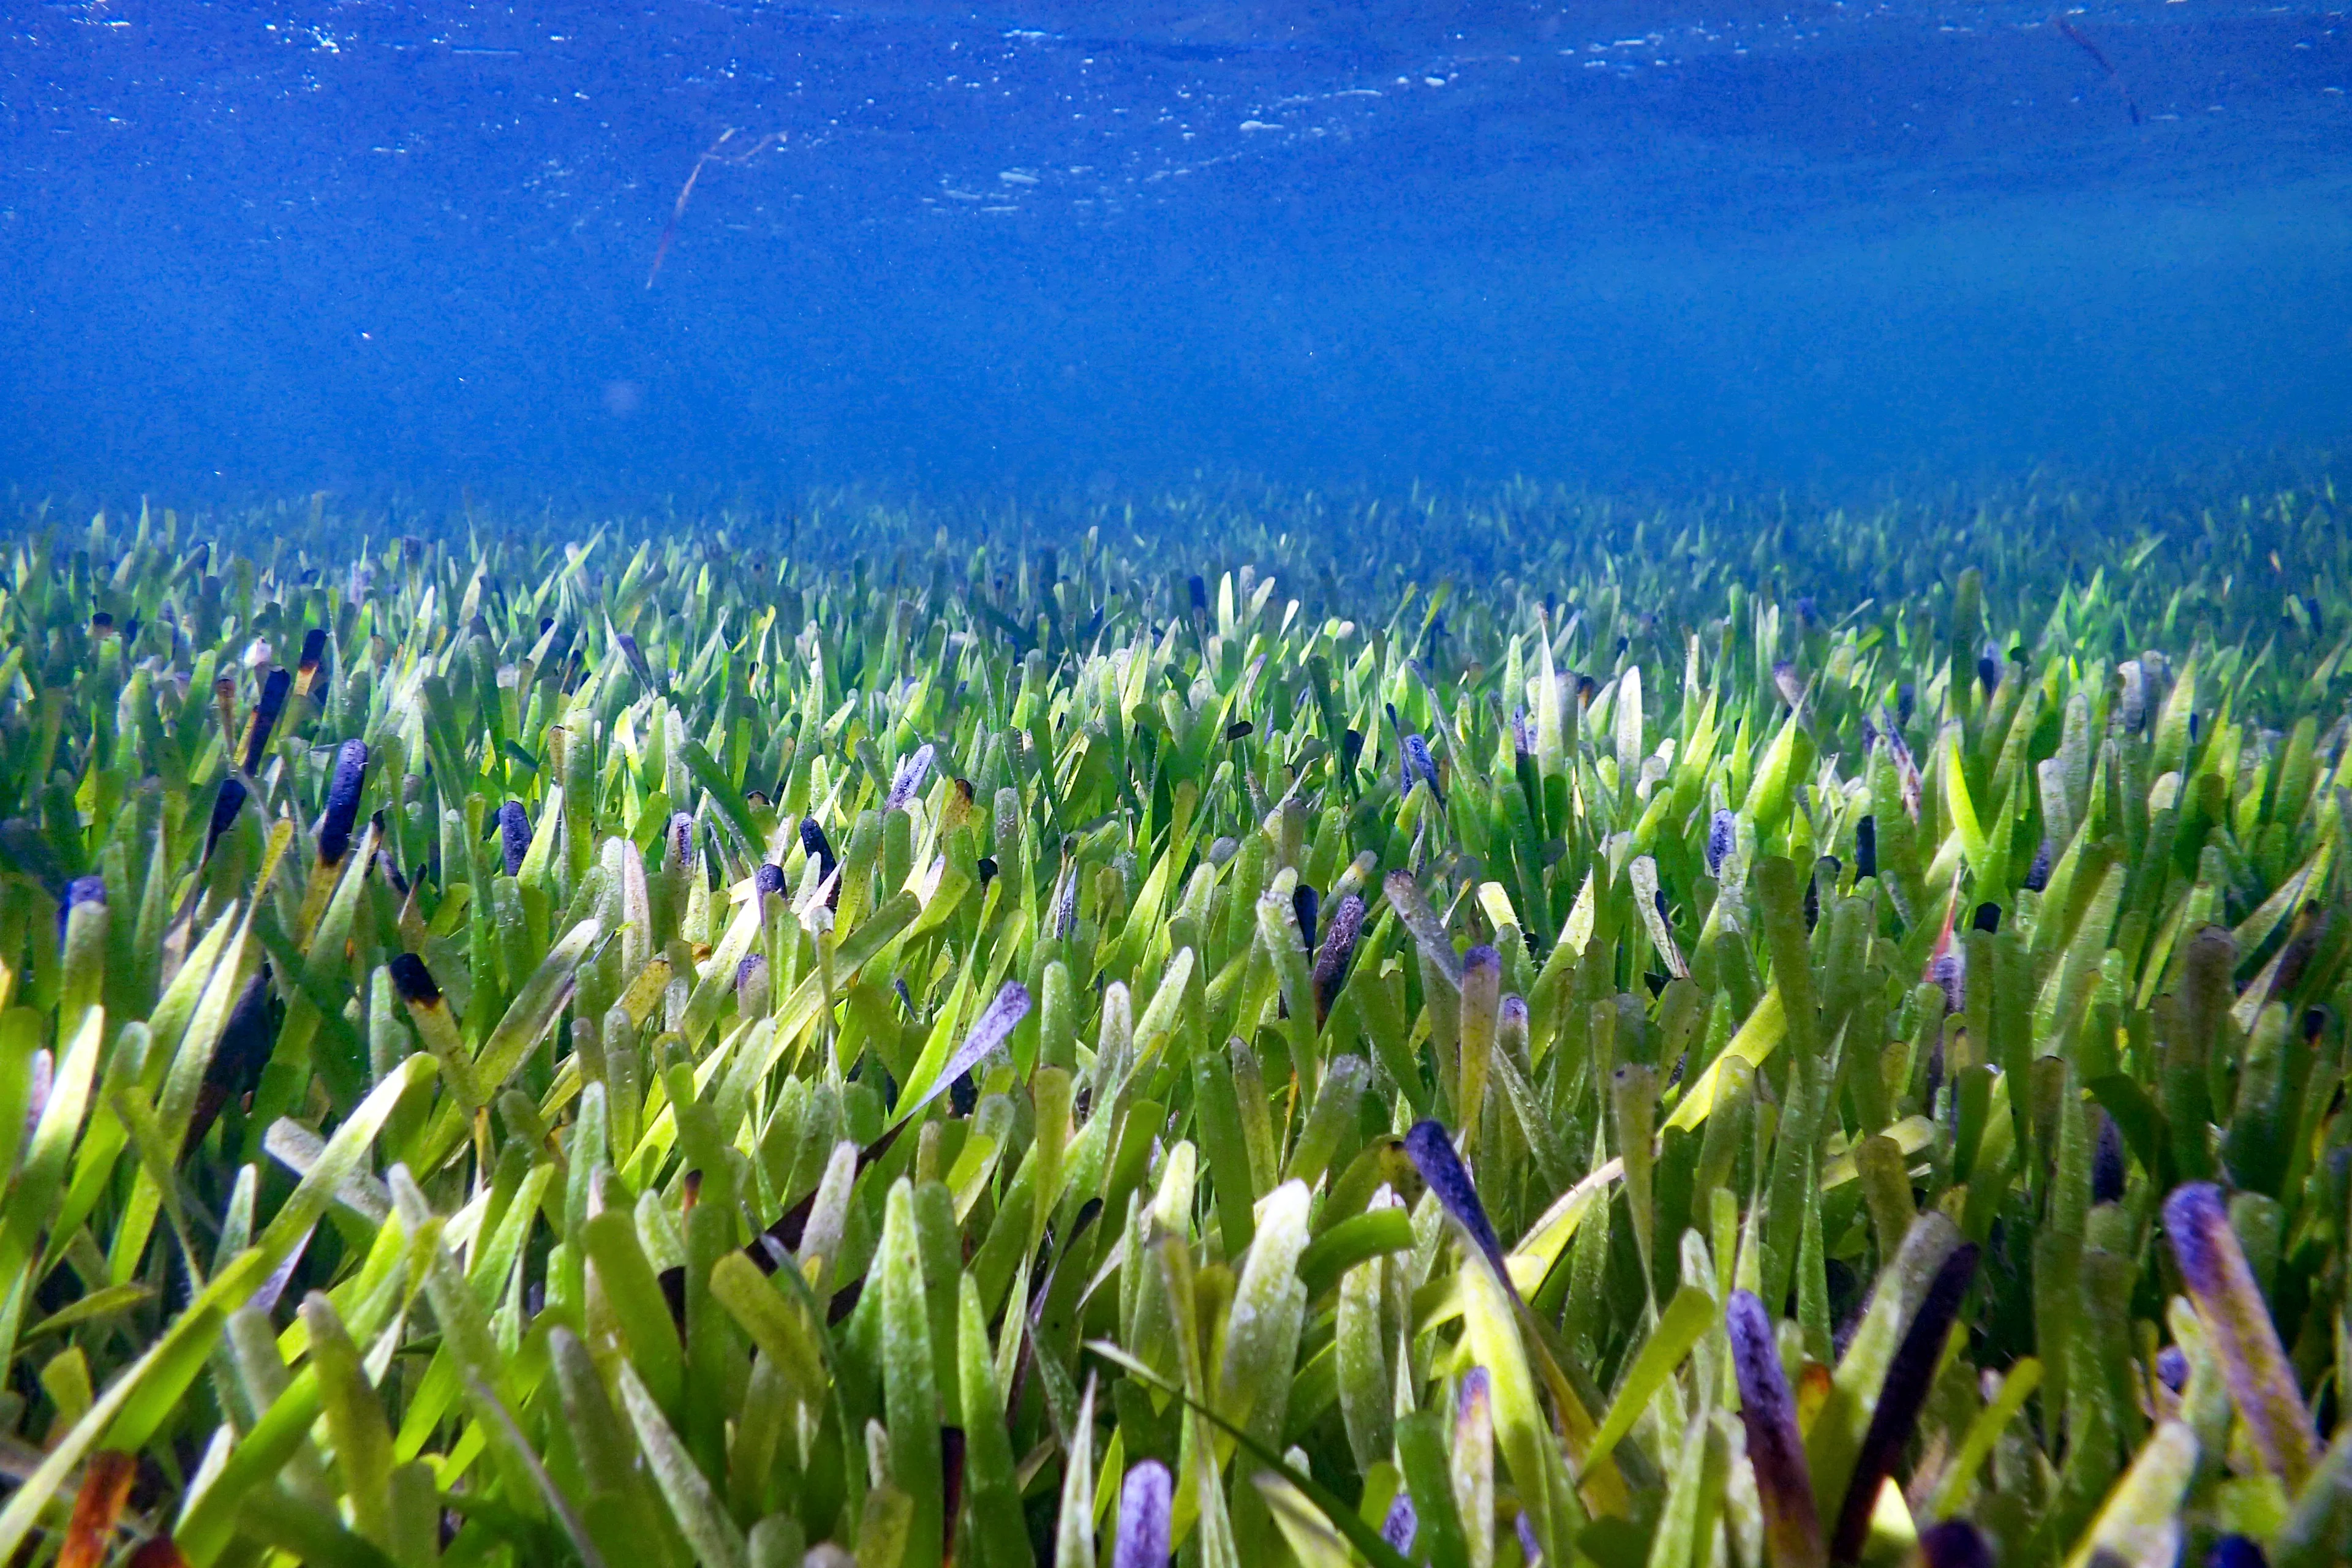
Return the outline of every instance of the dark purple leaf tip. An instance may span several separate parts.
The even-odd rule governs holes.
[[[1543,1553],[1529,1514],[1523,1510],[1514,1516],[1515,1530],[1522,1550],[1524,1561],[1531,1568],[1539,1568],[1543,1561]]]
[[[814,818],[804,818],[799,827],[800,837],[805,853],[818,861],[821,878],[832,875],[836,864],[835,852],[824,830]]]
[[[2176,1188],[2164,1203],[2163,1218],[2167,1237],[2230,1388],[2231,1398],[2267,1468],[2294,1490],[2319,1461],[2316,1435],[2268,1305],[2233,1230],[2221,1189],[2208,1183],[2189,1183]]]
[[[1885,1479],[1891,1474],[1913,1432],[1947,1341],[1976,1271],[1980,1250],[1972,1242],[1957,1247],[1940,1266],[1887,1368],[1840,1513],[1831,1559],[1841,1563],[1856,1562],[1868,1535],[1870,1521]]]
[[[1403,1141],[1408,1157],[1450,1215],[1463,1227],[1499,1275],[1508,1280],[1502,1249],[1474,1184],[1444,1125],[1433,1120],[1424,1120],[1412,1126]]]
[[[509,800],[499,809],[498,823],[503,864],[507,876],[518,875],[530,847],[532,837],[531,825],[526,809],[520,801]]]
[[[1736,847],[1737,826],[1735,814],[1727,808],[1717,808],[1711,816],[1705,853],[1708,875],[1712,878],[1719,877],[1722,865]]]
[[[224,778],[214,804],[207,828],[205,854],[208,858],[218,839],[235,822],[247,797],[247,792],[242,781],[233,775]]]
[[[1121,1488],[1117,1530],[1111,1568],[1166,1568],[1171,1557],[1173,1490],[1171,1473],[1162,1462],[1146,1458],[1129,1468]]]
[[[944,1533],[942,1550],[951,1562],[956,1530],[961,1506],[967,1459],[967,1438],[962,1426],[942,1426],[940,1431],[944,1501],[942,1519]]]
[[[2094,1203],[2119,1203],[2126,1196],[2126,1151],[2120,1129],[2112,1117],[2101,1115],[2094,1153],[2092,1173],[2092,1194]]]
[[[1342,898],[1333,912],[1311,971],[1319,1015],[1326,1017],[1344,984],[1367,910],[1363,898],[1351,893]]]
[[[2025,889],[2039,893],[2046,889],[2051,872],[2053,855],[2053,843],[2046,837],[2041,842],[2021,885]]]
[[[243,765],[247,773],[257,771],[283,708],[291,682],[291,673],[282,668],[273,668],[265,680],[261,696],[251,718]]]
[[[1966,1521],[1955,1520],[1935,1525],[1921,1532],[1918,1545],[1925,1568],[1993,1568],[1994,1560],[1989,1544],[1978,1528]]]
[[[1444,799],[1437,766],[1424,738],[1418,734],[1406,734],[1402,742],[1402,784],[1401,793],[1409,795],[1416,782],[1425,784],[1442,806]]]
[[[1381,1529],[1381,1539],[1399,1552],[1410,1555],[1418,1533],[1418,1517],[1409,1491],[1400,1488],[1391,1501]]]
[[[2220,1188],[2209,1183],[2189,1183],[2176,1188],[2164,1203],[2163,1213],[2166,1234],[2190,1291],[2200,1298],[2218,1298],[2229,1289],[2229,1262],[2223,1248],[2235,1248],[2234,1237],[2230,1237],[2226,1205]]]
[[[347,854],[363,786],[370,753],[364,741],[353,739],[345,741],[340,748],[317,829],[318,853],[322,865],[339,865]]]
[[[2241,1534],[2230,1534],[2217,1540],[2205,1559],[2206,1568],[2267,1568],[2267,1558],[2260,1545],[2251,1538]]]
[[[1032,997],[1026,987],[1016,982],[1006,982],[986,1011],[976,1020],[967,1037],[921,1099],[905,1111],[909,1117],[972,1069],[977,1064],[1002,1047],[1013,1030],[1031,1010]]]
[[[1733,1291],[1727,1308],[1726,1321],[1742,1405],[1741,1415],[1748,1437],[1748,1448],[1766,1519],[1768,1554],[1772,1561],[1819,1561],[1821,1553],[1819,1515],[1793,1401],[1780,1364],[1773,1325],[1759,1298],[1745,1289]]]
[[[415,1006],[431,1006],[440,1003],[443,995],[423,960],[414,953],[399,953],[390,960],[388,968],[396,991],[403,1000]]]
[[[903,809],[921,789],[930,771],[936,752],[933,744],[926,742],[898,765],[895,772],[892,784],[886,800],[885,813]]]
[[[1456,1422],[1475,1418],[1472,1412],[1483,1406],[1491,1410],[1492,1401],[1492,1375],[1485,1366],[1472,1366],[1460,1379],[1456,1391]]]
[[[1294,889],[1292,899],[1293,910],[1300,930],[1302,947],[1309,953],[1315,952],[1317,942],[1317,927],[1320,899],[1315,888],[1302,881]]]
[[[267,1061],[277,1033],[268,1010],[270,970],[266,963],[247,983],[232,1008],[205,1073],[205,1082],[248,1089]]]
[[[1927,979],[1942,990],[1947,1014],[1955,1014],[1964,1011],[1966,1004],[1967,974],[1962,952],[1958,948],[1950,948],[1934,956],[1927,965]]]

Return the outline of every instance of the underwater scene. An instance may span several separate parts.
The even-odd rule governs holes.
[[[999,0],[590,5],[26,0],[0,13],[0,1568],[2173,1568],[2352,1564],[2352,21],[2328,2]]]

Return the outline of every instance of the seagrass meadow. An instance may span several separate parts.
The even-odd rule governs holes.
[[[2042,486],[1830,512],[1772,501],[1642,509],[1532,488],[1382,503],[1231,489],[1028,516],[828,502],[777,516],[396,522],[311,501],[235,515],[20,513],[0,567],[0,1563],[432,1564],[1439,1568],[2338,1563],[2352,1559],[2352,1110],[2346,1107],[2352,529],[2324,476],[2257,489]]]

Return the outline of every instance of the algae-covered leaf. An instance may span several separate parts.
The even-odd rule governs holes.
[[[1251,1479],[1265,1500],[1286,1544],[1302,1568],[1349,1568],[1351,1560],[1346,1542],[1295,1486],[1273,1472],[1262,1471]]]
[[[1239,1426],[1230,1422],[1107,1341],[1088,1341],[1086,1349],[1152,1388],[1180,1400],[1220,1429],[1250,1457],[1304,1495],[1347,1541],[1376,1568],[1412,1568],[1406,1558],[1360,1519],[1334,1493],[1290,1464]]]
[[[504,1085],[528,1054],[544,1037],[569,996],[579,968],[602,932],[600,923],[593,918],[580,921],[552,948],[520,990],[486,1040],[476,1061],[476,1074],[485,1088],[492,1091]]]
[[[2187,1426],[2175,1420],[2161,1423],[2107,1498],[2095,1521],[2067,1560],[2067,1568],[2089,1568],[2096,1563],[2114,1562],[2134,1568],[2168,1568],[2178,1560],[2182,1536],[2179,1507],[2196,1470],[2200,1446]]]
[[[942,1464],[938,1417],[939,1394],[912,1184],[901,1177],[888,1191],[878,1268],[882,1295],[881,1333],[884,1404],[888,1419],[892,1478],[911,1501],[912,1510],[904,1563],[909,1568],[938,1562],[943,1531]],[[1081,1417],[1081,1442],[1088,1422]]]
[[[721,1505],[719,1499],[668,1423],[633,1365],[624,1362],[617,1373],[625,1411],[639,1441],[645,1459],[681,1534],[690,1545],[698,1561],[714,1568],[750,1568],[748,1547],[741,1531]]]
[[[1002,1047],[1031,1009],[1031,996],[1026,987],[1016,982],[1007,981],[986,1010],[975,1020],[964,1040],[943,1063],[919,1062],[911,1074],[894,1120],[901,1122],[909,1121],[980,1062]]]
[[[1643,1347],[1619,1382],[1618,1390],[1589,1448],[1589,1460],[1605,1457],[1628,1432],[1701,1337],[1714,1326],[1718,1310],[1715,1299],[1695,1286],[1685,1285],[1658,1314],[1657,1323],[1642,1343]]]

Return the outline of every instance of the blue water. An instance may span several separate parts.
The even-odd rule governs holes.
[[[836,481],[1111,495],[1204,470],[1304,485],[1459,484],[1518,474],[1612,486],[1857,485],[2021,472],[2170,467],[2342,442],[2352,419],[2352,22],[2318,5],[2133,0],[2053,16],[2038,5],[1342,0],[992,0],[989,4],[469,5],[15,2],[0,7],[0,479],[25,494],[229,496],[263,490],[573,499],[777,492]],[[697,158],[732,128],[700,174],[649,288],[665,226]]]

